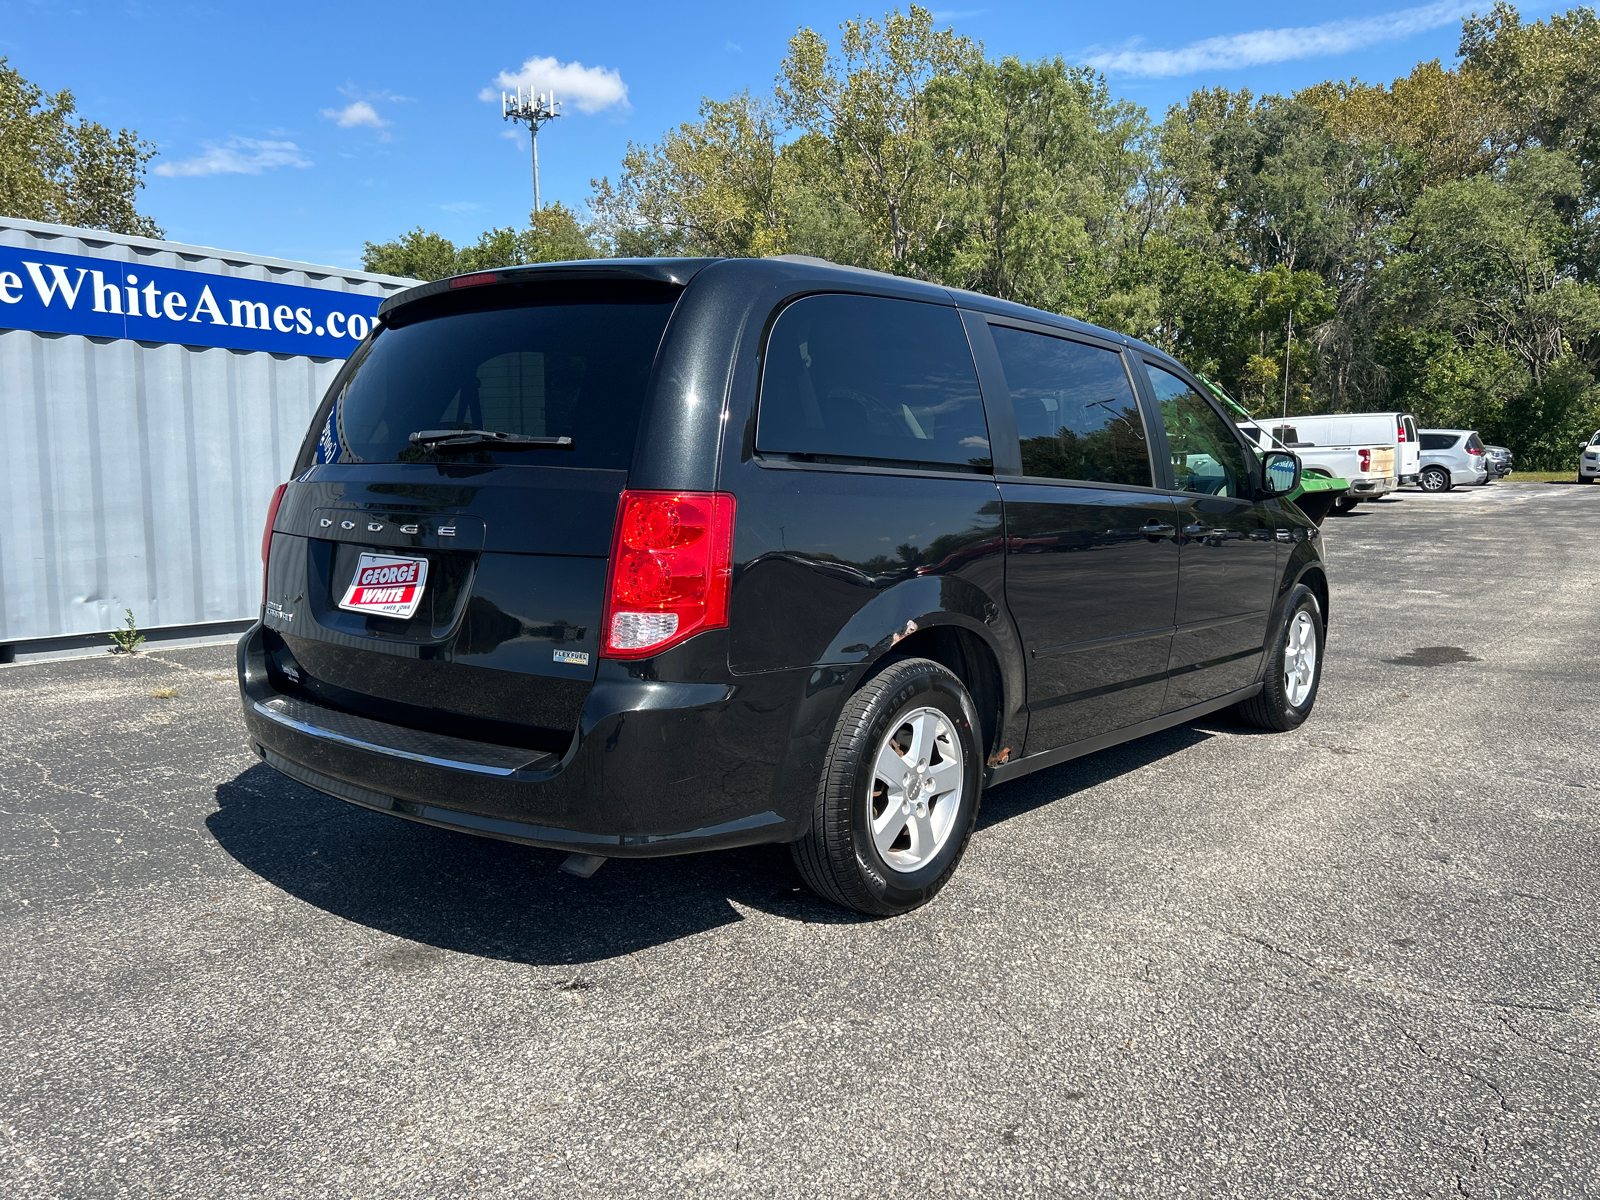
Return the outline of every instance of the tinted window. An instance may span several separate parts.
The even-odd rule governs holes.
[[[1458,435],[1446,434],[1424,433],[1421,437],[1421,448],[1425,450],[1445,450],[1454,446]]]
[[[1030,476],[1152,486],[1147,440],[1137,403],[1119,353],[1073,341],[1002,326],[992,326],[992,332],[1018,426],[1023,473]]]
[[[1469,449],[1479,450],[1483,450],[1483,444],[1477,434],[1473,433],[1468,436],[1465,444]]]
[[[1220,496],[1242,497],[1249,495],[1248,474],[1242,449],[1229,424],[1207,401],[1178,377],[1160,368],[1147,364],[1149,377],[1156,394],[1171,454],[1176,487],[1181,490]]]
[[[1418,436],[1416,427],[1412,418],[1408,416],[1403,419],[1403,423],[1406,434],[1407,440],[1413,443],[1417,442]]]
[[[646,299],[544,304],[450,313],[385,330],[358,355],[330,422],[337,436],[339,461],[389,462],[478,461],[557,466],[629,467],[648,376],[676,296],[657,294]],[[413,431],[447,428],[494,430],[536,436],[571,436],[575,442],[572,451],[542,448],[515,452],[480,449],[434,451],[410,444]],[[324,448],[319,459],[334,457]]]
[[[787,307],[774,325],[767,348],[758,418],[757,449],[768,452],[991,469],[988,434],[974,367],[963,327],[953,308],[877,297],[827,295],[803,298]]]

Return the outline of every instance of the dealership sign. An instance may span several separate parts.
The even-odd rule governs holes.
[[[84,256],[45,253],[32,249],[0,245],[0,328],[264,351],[281,354],[347,358],[371,328],[382,297]]]

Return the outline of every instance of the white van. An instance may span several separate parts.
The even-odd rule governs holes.
[[[1350,413],[1293,417],[1293,423],[1300,441],[1322,447],[1341,447],[1391,445],[1395,448],[1395,470],[1399,486],[1416,484],[1421,469],[1419,436],[1413,414],[1399,412],[1375,413]]]

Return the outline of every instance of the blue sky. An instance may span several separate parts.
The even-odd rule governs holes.
[[[141,204],[175,240],[342,266],[358,265],[363,241],[384,240],[419,223],[463,242],[489,226],[522,223],[532,200],[527,142],[500,120],[499,89],[505,78],[554,84],[567,110],[539,139],[544,197],[581,205],[591,177],[615,173],[629,140],[648,142],[693,115],[701,96],[770,88],[788,38],[803,24],[834,38],[840,20],[884,11],[858,3],[625,3],[520,5],[511,3],[302,3],[284,0],[269,4],[54,3],[47,0],[0,0],[0,55],[41,87],[73,89],[82,112],[113,127],[130,126],[161,149]],[[1426,58],[1454,59],[1461,13],[1490,3],[1235,4],[1215,7],[1161,0],[1126,5],[956,3],[965,7],[935,12],[996,55],[1061,56],[1105,69],[1114,92],[1159,113],[1200,86],[1286,91],[1330,77],[1388,81]],[[1523,7],[1524,20],[1543,16],[1549,7]]]

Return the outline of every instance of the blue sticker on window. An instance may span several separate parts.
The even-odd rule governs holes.
[[[336,426],[338,407],[337,400],[331,409],[318,441],[316,451],[316,462],[320,464],[340,462],[341,448]]]

